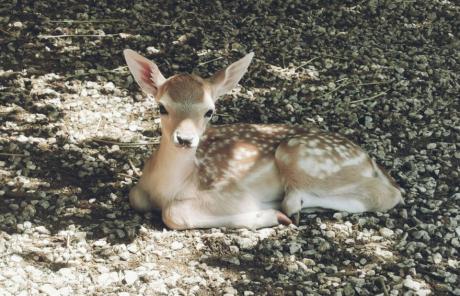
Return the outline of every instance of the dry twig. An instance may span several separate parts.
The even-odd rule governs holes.
[[[374,99],[378,97],[382,96],[386,94],[386,92],[382,92],[380,93],[370,97],[357,100],[350,102],[350,104],[353,104],[365,101]]]
[[[301,68],[302,68],[307,65],[319,58],[320,57],[315,57],[305,62],[298,66],[294,69],[295,71]]]
[[[11,156],[16,157],[16,156],[20,157],[24,157],[27,155],[23,154],[9,153],[0,153],[0,156]]]
[[[136,147],[148,145],[158,145],[159,143],[159,141],[151,142],[135,143],[129,142],[122,142],[107,140],[95,138],[93,141],[106,144],[117,145],[121,147]]]
[[[128,161],[130,165],[133,170],[134,173],[139,177],[141,177],[141,174],[136,166],[132,163],[131,159],[128,159]]]
[[[217,58],[204,62],[198,64],[198,66],[202,66],[207,64],[210,63],[211,63],[218,60],[222,59],[222,57],[217,57]]]
[[[382,288],[383,292],[385,296],[389,296],[388,290],[385,283],[384,278],[383,276],[378,278],[378,282],[379,282]]]
[[[77,37],[110,37],[119,36],[119,34],[107,34],[103,35],[93,34],[80,34],[82,35],[76,34],[63,34],[61,35],[38,35],[38,38],[46,39],[57,38]]]
[[[344,78],[345,82],[339,85],[333,89],[321,96],[320,98],[323,98],[327,96],[332,93],[333,93],[347,85],[351,84],[353,82],[351,81],[348,82],[348,81],[345,80],[348,80],[349,79],[345,79]]]
[[[358,84],[358,86],[362,86],[377,85],[388,84],[394,81],[395,80],[387,80],[389,81],[376,82],[362,83]]]
[[[53,23],[102,23],[119,22],[125,22],[125,20],[119,19],[101,19],[99,20],[51,20],[48,22]]]
[[[87,76],[103,74],[108,73],[118,73],[127,74],[129,73],[120,71],[128,68],[127,66],[123,66],[110,70],[105,70],[90,72],[85,72],[85,73],[69,75],[63,78],[66,80],[73,78],[83,77]]]

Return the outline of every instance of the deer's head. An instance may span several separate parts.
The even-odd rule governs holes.
[[[241,59],[206,79],[190,74],[178,74],[166,79],[162,74],[156,64],[131,50],[125,49],[124,55],[131,73],[144,92],[153,95],[159,106],[159,111],[161,118],[162,137],[181,148],[196,148],[205,129],[215,110],[215,101],[222,95],[234,88],[247,70],[254,54],[250,53]]]

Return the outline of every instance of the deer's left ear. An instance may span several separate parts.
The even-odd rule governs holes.
[[[144,92],[151,94],[157,99],[156,96],[158,89],[165,80],[166,80],[155,63],[144,57],[129,49],[124,50],[124,55],[129,69],[136,81]]]
[[[244,74],[246,73],[250,63],[255,53],[251,52],[236,62],[230,65],[226,68],[218,72],[208,79],[211,86],[213,99],[216,100],[220,96],[228,92],[234,88],[238,83]]]

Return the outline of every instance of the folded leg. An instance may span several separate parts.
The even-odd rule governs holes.
[[[219,227],[238,228],[248,228],[255,229],[274,226],[280,224],[289,224],[293,222],[283,213],[274,209],[264,209],[255,211],[240,213],[213,213],[210,208],[203,205],[202,201],[194,199],[175,201],[162,210],[162,218],[164,222],[169,228],[176,229],[207,228]]]

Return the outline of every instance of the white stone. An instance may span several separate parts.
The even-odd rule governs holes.
[[[58,295],[63,296],[67,296],[74,295],[74,293],[71,287],[63,287],[58,290],[59,295],[58,293]]]
[[[393,253],[391,251],[383,250],[379,247],[377,247],[375,251],[375,254],[376,256],[388,259],[393,257]]]
[[[421,286],[421,284],[419,282],[415,281],[411,278],[409,277],[410,278],[406,278],[403,283],[404,287],[405,287],[412,290],[416,291],[420,290]]]
[[[152,54],[156,54],[160,52],[160,50],[152,46],[150,46],[146,48],[147,53]]]
[[[171,249],[174,250],[179,250],[183,248],[183,246],[184,248],[183,243],[176,241],[174,241],[171,245]]]
[[[238,237],[236,241],[240,248],[240,249],[245,250],[251,249],[255,247],[257,244],[258,240],[244,237]]]
[[[115,86],[113,82],[108,82],[104,85],[104,89],[108,91],[113,91],[115,88]]]
[[[168,292],[168,290],[163,280],[159,279],[150,283],[147,290],[151,290],[153,293],[154,295],[155,293],[162,294],[167,294]]]
[[[298,252],[301,249],[302,245],[298,243],[294,242],[290,244],[289,243],[289,248],[290,254],[294,254]]]
[[[44,284],[38,289],[42,292],[47,295],[54,296],[58,295],[58,291],[53,287],[49,284]]]
[[[438,264],[440,264],[442,262],[442,258],[443,259],[441,254],[440,253],[437,253],[433,254],[433,263]]]
[[[124,279],[127,285],[131,285],[137,281],[138,279],[138,274],[136,272],[129,270],[128,270],[124,272]]]
[[[34,230],[39,233],[44,234],[50,234],[50,231],[44,226],[36,226]]]
[[[111,285],[111,284],[119,281],[119,277],[117,272],[108,272],[110,273],[105,273],[98,276],[97,281],[97,282],[100,286],[105,287]]]
[[[383,237],[388,238],[392,237],[394,233],[393,230],[390,229],[385,227],[383,227],[379,229],[379,232]]]

